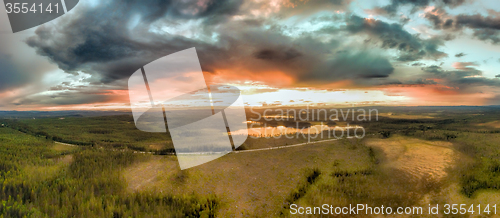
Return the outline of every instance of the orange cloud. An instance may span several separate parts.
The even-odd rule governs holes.
[[[265,84],[269,84],[275,87],[281,87],[292,86],[295,82],[295,78],[283,72],[279,71],[274,71],[255,73],[256,74],[246,71],[236,73],[232,70],[225,70],[223,71],[218,71],[214,74],[205,72],[204,74],[206,82],[210,85],[211,84],[224,83],[230,83],[252,81],[252,82],[256,81],[261,82]]]
[[[381,89],[388,95],[395,95],[406,96],[415,100],[412,102],[408,102],[408,105],[438,105],[442,106],[471,105],[483,105],[487,103],[488,99],[493,98],[495,95],[491,93],[461,93],[459,89],[442,85],[422,85],[420,86],[402,86],[388,87]]]

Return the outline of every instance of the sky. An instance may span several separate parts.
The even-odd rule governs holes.
[[[124,110],[130,107],[127,85],[128,78],[140,67],[157,59],[190,48],[196,48],[205,79],[210,84],[226,84],[238,87],[242,92],[243,101],[249,106],[274,105],[319,105],[346,106],[387,105],[396,106],[437,105],[442,106],[465,105],[500,105],[500,13],[500,4],[493,0],[252,0],[171,0],[167,1],[145,0],[81,0],[79,4],[67,14],[43,25],[13,34],[4,7],[0,5],[0,110]]]

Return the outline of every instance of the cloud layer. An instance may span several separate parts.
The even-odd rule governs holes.
[[[284,88],[308,87],[315,89],[348,88],[384,89],[388,87],[418,86],[423,87],[448,87],[456,93],[478,93],[483,86],[491,90],[498,88],[497,72],[485,72],[480,60],[469,60],[471,51],[450,49],[447,44],[470,33],[469,38],[497,45],[500,41],[500,18],[497,11],[470,14],[459,10],[473,4],[473,0],[392,0],[386,5],[374,4],[364,11],[375,12],[369,15],[360,13],[357,7],[369,1],[357,0],[286,0],[268,1],[246,0],[213,0],[125,1],[110,0],[93,2],[83,2],[69,14],[49,25],[40,26],[24,43],[69,75],[90,75],[81,80],[85,84],[60,83],[47,90],[50,97],[42,98],[32,97],[18,100],[15,104],[42,104],[53,105],[119,102],[125,98],[121,91],[126,90],[126,79],[140,67],[163,56],[195,46],[208,81],[238,83],[249,81],[262,83],[271,87]],[[7,72],[18,72],[14,74],[0,73],[0,89],[10,89],[28,83],[32,77],[29,71],[23,71],[9,59],[9,54],[0,52],[0,68]]]

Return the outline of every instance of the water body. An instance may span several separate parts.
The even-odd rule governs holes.
[[[248,128],[248,135],[255,137],[264,137],[277,136],[291,134],[304,134],[313,135],[322,133],[323,131],[338,132],[339,135],[348,130],[353,133],[356,128],[364,128],[358,125],[350,126],[339,126],[317,125],[313,125],[309,127],[288,127],[284,126],[270,127],[271,126],[263,127],[254,127]],[[239,130],[231,133],[235,135],[244,133],[245,130]],[[253,122],[252,120],[248,122]]]

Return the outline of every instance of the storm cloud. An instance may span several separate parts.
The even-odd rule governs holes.
[[[243,9],[240,1],[223,1],[216,3],[208,1],[208,6],[190,10],[188,5],[170,2],[160,4],[155,7],[140,7],[137,2],[133,1],[127,4],[109,3],[101,8],[82,7],[72,16],[54,26],[42,26],[36,30],[36,35],[27,40],[28,45],[36,49],[39,54],[48,57],[62,69],[68,72],[81,71],[94,75],[101,83],[109,83],[126,78],[141,66],[166,55],[196,46],[203,70],[212,73],[241,69],[252,74],[282,72],[297,80],[310,81],[338,81],[344,79],[363,80],[388,77],[394,70],[388,59],[380,55],[364,52],[353,52],[344,55],[336,53],[340,43],[335,40],[325,41],[314,36],[314,33],[304,34],[300,37],[292,37],[286,34],[286,27],[272,22],[266,22],[273,27],[267,30],[263,23],[257,19],[247,19],[236,21],[225,20],[224,15],[244,14],[249,9]],[[359,17],[349,17],[348,34],[355,34],[362,31],[379,35],[386,45],[382,47],[391,47],[396,42],[399,50],[413,56],[412,60],[427,57],[437,58],[445,54],[435,50],[434,42],[421,40],[405,32],[399,27],[382,23],[372,29],[361,30],[362,23],[352,24],[363,20]],[[299,2],[296,10],[303,11],[320,10],[327,6],[343,8],[348,1],[334,1],[320,1],[305,5]],[[169,32],[164,27],[174,29],[183,25],[183,21],[193,21],[192,30],[196,36],[185,36]],[[386,27],[396,33],[390,35],[382,34]],[[298,13],[286,8],[280,13]],[[400,33],[405,34],[402,39],[395,36]],[[105,13],[113,8],[116,13]]]
[[[152,23],[166,17],[175,17],[175,20],[204,19],[203,21],[213,20],[217,17],[222,17],[228,14],[236,13],[241,1],[210,1],[201,6],[197,4],[189,4],[178,1],[130,1],[126,3],[119,1],[112,1],[98,8],[86,7],[81,7],[70,17],[57,23],[57,26],[41,26],[35,31],[36,35],[27,40],[27,44],[36,49],[38,53],[49,58],[65,71],[82,71],[100,74],[101,82],[108,83],[128,76],[141,66],[163,56],[192,47],[196,47],[202,50],[212,46],[199,40],[193,40],[182,36],[166,34],[162,35],[151,33],[149,28]],[[141,25],[130,28],[135,19]],[[173,23],[174,27],[181,24]]]
[[[453,87],[457,87],[461,90],[468,91],[483,86],[500,87],[500,79],[496,78],[489,78],[483,77],[483,72],[473,67],[478,65],[472,63],[460,63],[454,67],[458,70],[445,70],[441,68],[443,67],[432,65],[434,66],[425,67],[421,69],[425,72],[431,73],[438,78],[445,79],[445,84]]]
[[[480,14],[475,14],[471,15],[467,14],[460,14],[455,16],[449,15],[443,8],[437,7],[430,11],[425,13],[424,16],[432,24],[434,29],[441,30],[447,30],[453,32],[457,32],[462,30],[466,28],[473,31],[473,36],[480,40],[493,42],[492,43],[497,45],[500,41],[500,17],[494,15],[484,16]]]
[[[496,44],[500,43],[500,17],[490,17],[492,16],[486,17],[478,14],[472,15],[462,15],[464,14],[456,16],[456,24],[458,28],[468,27],[474,31],[474,36],[481,40],[487,41],[491,41],[492,43]]]
[[[403,29],[402,25],[396,23],[390,24],[379,20],[367,19],[357,16],[348,17],[346,29],[352,33],[364,33],[377,38],[381,41],[381,48],[395,49],[399,51],[400,55],[397,59],[401,61],[414,61],[425,58],[430,59],[438,59],[449,56],[445,53],[438,50],[438,47],[444,44],[444,40],[440,38],[436,37],[424,40],[415,35],[413,35]]]
[[[329,60],[323,65],[316,68],[309,74],[300,76],[299,79],[306,81],[310,80],[319,81],[330,81],[350,79],[358,80],[363,79],[367,79],[386,78],[394,72],[394,69],[389,60],[383,57],[372,53],[367,52],[351,53],[345,52],[339,54],[330,60]],[[359,81],[363,83],[367,81]]]

